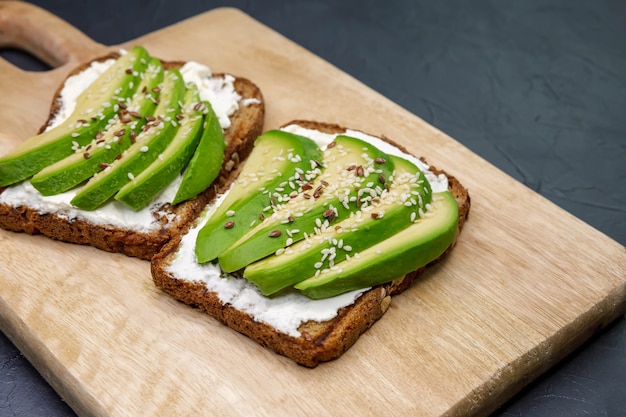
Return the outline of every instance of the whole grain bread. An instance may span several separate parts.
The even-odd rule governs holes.
[[[0,227],[7,230],[32,234],[42,234],[56,240],[78,244],[90,245],[104,251],[120,253],[149,261],[172,237],[179,235],[198,215],[203,208],[215,195],[215,191],[230,181],[229,177],[239,164],[251,151],[254,141],[263,129],[265,107],[261,91],[252,81],[241,77],[235,77],[234,88],[245,102],[231,117],[231,126],[224,131],[224,137],[227,143],[221,172],[210,187],[194,199],[172,206],[168,204],[154,209],[153,214],[161,226],[152,232],[143,232],[112,226],[97,225],[80,219],[70,219],[62,215],[41,213],[37,210],[25,205],[16,206],[0,203]],[[63,86],[63,82],[58,88],[53,98],[48,118],[39,131],[40,133],[46,129],[60,109],[60,96]],[[185,62],[179,61],[161,61],[165,69],[182,67]],[[93,61],[82,64],[70,72],[67,77],[77,74],[86,69]],[[111,58],[116,59],[120,54],[112,53],[94,60],[101,62]],[[224,77],[226,74],[213,74],[212,77]],[[5,191],[0,187],[0,193]]]
[[[374,287],[362,294],[353,304],[339,310],[335,318],[322,322],[308,321],[299,326],[300,337],[294,337],[279,331],[270,325],[256,320],[251,316],[227,303],[223,303],[215,293],[207,290],[203,283],[177,277],[168,271],[168,266],[177,254],[182,236],[176,236],[152,259],[151,268],[154,282],[160,289],[182,303],[204,311],[228,326],[281,355],[287,356],[297,363],[307,367],[316,367],[319,363],[336,359],[354,344],[362,333],[380,319],[387,310],[391,302],[391,297],[405,291],[411,284],[430,264],[391,282]],[[470,197],[468,191],[454,176],[431,166],[431,170],[436,174],[443,173],[448,176],[449,190],[456,199],[459,209],[457,236],[467,219],[470,209]],[[347,130],[339,125],[310,121],[295,120],[284,125],[298,124],[303,127],[329,133],[342,133]],[[385,141],[408,153],[406,149],[388,138],[382,137]],[[451,245],[434,263],[442,259],[456,243],[456,238]],[[223,192],[227,188],[222,188],[219,192]]]

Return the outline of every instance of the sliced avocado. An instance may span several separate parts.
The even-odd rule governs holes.
[[[160,154],[158,158],[137,176],[121,188],[114,198],[121,201],[135,210],[139,210],[144,207],[171,182],[178,176],[195,151],[202,134],[202,128],[204,121],[204,112],[208,107],[208,102],[201,102],[198,90],[195,84],[191,84],[188,89],[183,102],[182,111],[178,118],[180,126],[168,147]]]
[[[264,218],[271,215],[275,206],[289,199],[292,193],[302,192],[302,187],[321,172],[319,162],[322,158],[322,152],[314,141],[308,138],[279,130],[271,130],[260,135],[256,140],[253,149],[233,186],[217,209],[211,215],[199,233],[196,242],[196,255],[199,263],[204,263],[216,259],[221,252],[248,232]]]
[[[395,169],[390,179],[390,185],[377,199],[366,205],[362,205],[361,209],[343,220],[335,223],[333,227],[326,228],[294,244],[275,256],[269,256],[246,267],[242,275],[256,285],[264,295],[270,295],[282,289],[297,283],[308,277],[314,276],[316,272],[329,270],[345,259],[392,236],[423,217],[431,200],[432,192],[429,184],[421,170],[414,164],[405,159],[389,155],[390,160],[394,163]]]
[[[205,102],[205,106],[206,112],[203,133],[197,146],[185,170],[182,181],[171,204],[177,204],[181,202],[195,198],[199,194],[210,186],[220,172],[224,159],[224,153],[226,144],[220,123],[218,118],[209,102]]]
[[[163,69],[160,61],[156,58],[151,58],[135,93],[125,101],[119,103],[120,110],[109,122],[103,131],[98,132],[90,144],[79,149],[73,154],[41,170],[31,178],[32,185],[43,195],[55,195],[70,189],[88,179],[112,163],[119,154],[129,147],[146,122],[146,118],[152,117],[159,95],[158,85],[163,81]]]
[[[333,227],[331,223],[343,219],[366,204],[379,197],[388,185],[388,179],[393,169],[393,161],[382,151],[365,141],[347,136],[337,136],[324,152],[323,162],[325,169],[301,194],[276,207],[274,213],[219,255],[218,260],[221,268],[226,272],[233,272],[305,238],[305,234],[310,235],[328,227]]]
[[[118,192],[120,188],[137,176],[155,160],[159,157],[171,141],[178,128],[177,115],[180,111],[180,103],[186,91],[185,85],[181,73],[176,69],[166,70],[160,89],[160,99],[154,114],[154,121],[144,126],[144,130],[138,135],[135,142],[114,161],[111,165],[95,175],[80,189],[71,201],[72,205],[85,210],[94,210],[106,202]]]
[[[432,209],[420,220],[391,237],[337,264],[333,267],[295,285],[295,287],[307,296],[314,299],[328,298],[349,291],[373,286],[391,281],[428,264],[439,257],[453,242],[457,233],[458,223],[458,205],[450,192],[435,193],[431,203]]]
[[[10,152],[0,158],[0,186],[6,186],[28,178],[47,166],[60,160],[74,153],[77,148],[89,144],[97,134],[117,112],[118,103],[123,102],[136,90],[140,76],[147,64],[148,54],[143,47],[135,47],[116,60],[114,64],[110,67],[79,95],[73,112],[68,119],[56,127],[28,139]]]

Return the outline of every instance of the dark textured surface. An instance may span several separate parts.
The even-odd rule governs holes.
[[[414,1],[400,0],[374,1],[164,1],[39,1],[34,2],[63,18],[100,43],[118,44],[221,5],[237,7],[372,87],[462,143],[510,175],[623,245],[626,241],[626,2],[618,0],[586,1],[581,0],[477,1]],[[496,415],[509,417],[566,416],[626,416],[626,320],[622,317],[500,409]],[[43,380],[18,350],[0,333],[0,416],[73,416],[71,410]],[[30,69],[41,69],[41,65],[16,51],[5,52],[1,55]]]

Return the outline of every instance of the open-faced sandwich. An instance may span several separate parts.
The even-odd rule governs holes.
[[[263,129],[264,105],[260,89],[249,80],[226,74],[212,74],[208,67],[195,62],[165,62],[149,55],[143,47],[138,46],[126,51],[120,51],[84,64],[70,73],[54,96],[49,117],[40,132],[0,157],[0,227],[10,230],[45,235],[58,240],[83,244],[148,260],[167,242],[186,228],[213,197],[217,188],[230,181],[228,177],[251,150],[254,141]]]
[[[470,200],[468,192],[457,179],[413,156],[391,140],[329,124],[310,121],[294,121],[261,135],[235,181],[225,184],[186,233],[173,239],[152,259],[152,273],[156,285],[179,301],[198,308],[259,343],[308,367],[337,358],[357,341],[359,336],[385,313],[393,296],[405,290],[428,265],[441,259],[453,246],[469,212]]]
[[[453,247],[470,209],[469,194],[456,178],[429,165],[389,139],[323,122],[295,121],[262,134],[264,104],[260,90],[249,80],[225,74],[212,74],[206,66],[193,62],[166,62],[150,56],[144,48],[137,47],[91,61],[72,72],[55,94],[48,120],[39,133],[0,157],[0,228],[45,236],[150,260],[154,283],[174,299],[201,309],[237,331],[308,368],[339,357],[389,308],[391,297],[405,290],[428,265],[441,259]]]

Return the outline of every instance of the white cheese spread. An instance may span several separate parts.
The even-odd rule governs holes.
[[[196,261],[195,246],[197,234],[211,214],[219,205],[226,193],[207,208],[200,221],[183,237],[174,261],[169,264],[168,271],[176,278],[194,282],[203,283],[209,291],[216,293],[221,301],[249,314],[257,321],[269,324],[279,331],[294,337],[300,337],[298,329],[301,323],[309,321],[322,321],[329,320],[335,317],[339,309],[352,304],[367,288],[339,295],[331,298],[320,300],[312,300],[296,291],[283,293],[273,297],[266,297],[261,294],[255,285],[243,278],[223,273],[217,264],[211,263],[200,264]]]
[[[396,147],[381,139],[364,133],[359,131],[349,129],[341,134],[363,140],[373,145],[384,152],[391,155],[401,157],[413,163],[424,172],[426,178],[431,186],[433,193],[442,192],[448,190],[448,180],[446,176],[442,174],[437,176],[429,170],[430,167],[418,158],[412,155],[405,153]],[[285,131],[307,137],[313,140],[322,148],[326,146],[335,139],[338,134],[329,134],[310,129],[304,128],[296,124],[283,127]]]
[[[200,264],[196,261],[195,252],[196,236],[206,220],[224,198],[224,194],[206,209],[199,222],[183,237],[175,259],[167,270],[179,279],[204,283],[209,291],[215,292],[221,301],[249,314],[256,320],[270,325],[282,332],[294,337],[300,337],[299,326],[304,322],[329,320],[335,317],[339,309],[352,304],[367,288],[320,300],[313,300],[297,292],[284,292],[274,297],[265,297],[246,279],[223,273],[214,263]],[[148,231],[160,226],[154,222],[153,209],[173,200],[180,178],[165,189],[150,206],[137,212],[116,201],[105,205],[99,209],[91,212],[79,210],[69,204],[77,189],[57,195],[44,197],[27,180],[0,193],[0,203],[16,206],[24,204],[37,209],[43,213],[52,213],[72,219],[82,219],[97,224],[107,224],[123,228],[141,231]],[[234,77],[212,78],[210,68],[191,61],[181,68],[181,73],[186,82],[193,82],[199,87],[201,98],[211,103],[223,129],[230,126],[230,116],[242,105],[252,104],[256,101],[243,102],[233,88]],[[114,61],[110,60],[102,63],[94,63],[83,72],[67,79],[60,96],[61,109],[49,127],[56,126],[71,115],[78,95]],[[418,159],[377,138],[358,131],[348,130],[345,134],[370,142],[385,152],[409,159],[423,170],[434,192],[444,191],[448,186],[446,176],[436,176],[428,170],[428,166]],[[287,131],[309,137],[324,147],[337,136],[323,133],[294,125],[283,128]]]
[[[337,314],[338,310],[354,303],[357,298],[370,288],[361,289],[325,299],[313,300],[296,291],[283,292],[273,297],[264,297],[255,285],[243,278],[222,272],[218,265],[214,263],[199,264],[195,255],[196,238],[203,225],[221,203],[227,194],[225,193],[206,209],[198,223],[183,238],[175,258],[168,267],[168,272],[179,279],[203,283],[209,291],[216,293],[221,301],[249,314],[257,321],[270,325],[279,331],[294,337],[300,337],[298,329],[301,324],[310,321],[320,322],[334,318]],[[382,140],[359,131],[349,130],[343,134],[367,141],[387,153],[407,159],[416,164],[425,174],[434,192],[446,191],[449,183],[444,175],[437,176],[428,170],[428,165]],[[284,127],[284,130],[310,138],[324,149],[338,134],[326,134],[315,130],[307,129],[295,124]]]
[[[59,125],[68,118],[69,118],[74,110],[78,96],[102,74],[116,61],[114,59],[111,59],[101,62],[94,61],[86,70],[67,78],[61,91],[58,100],[60,105],[59,109],[52,120],[50,121],[46,130],[48,130]]]
[[[81,187],[77,187],[64,193],[52,196],[43,196],[32,186],[28,180],[7,188],[0,195],[0,203],[16,206],[25,205],[37,209],[40,213],[57,215],[71,219],[78,219],[88,221],[94,224],[105,225],[143,232],[149,232],[163,226],[155,220],[153,213],[156,208],[172,201],[182,177],[173,182],[153,200],[151,204],[138,212],[117,201],[111,202],[94,211],[79,210],[69,203]],[[238,110],[241,98],[234,88],[234,77],[227,75],[223,78],[211,77],[211,70],[204,65],[194,62],[189,62],[179,69],[186,83],[193,82],[198,86],[201,98],[210,102],[223,130],[230,126],[230,116]],[[66,120],[72,113],[78,96],[100,75],[115,62],[111,59],[103,62],[94,62],[82,72],[67,78],[60,93],[60,110],[46,129],[50,129]]]

